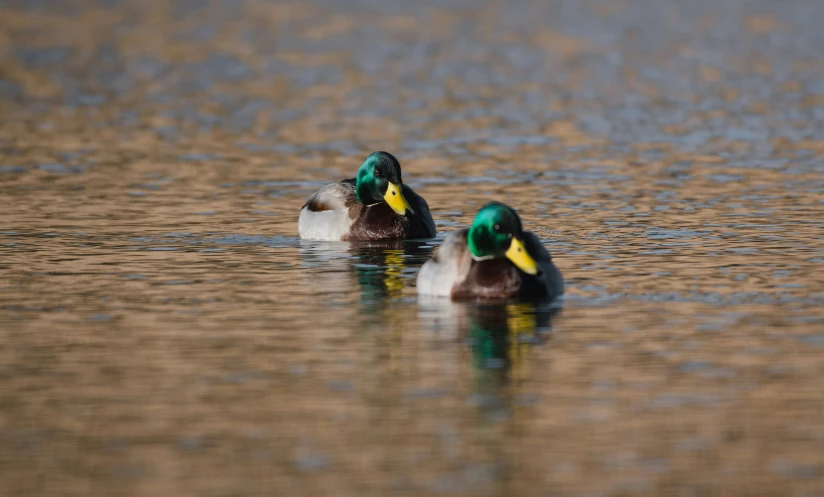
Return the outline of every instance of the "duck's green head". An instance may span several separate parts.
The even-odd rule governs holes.
[[[385,201],[398,215],[415,214],[402,194],[401,168],[396,158],[387,152],[378,151],[369,155],[358,171],[356,187],[356,193],[360,202],[365,205],[371,205]]]
[[[503,203],[493,202],[481,208],[468,232],[468,244],[472,257],[476,260],[482,260],[506,257],[522,271],[535,276],[538,271],[537,263],[527,251],[523,242],[523,231],[520,218],[513,209]]]

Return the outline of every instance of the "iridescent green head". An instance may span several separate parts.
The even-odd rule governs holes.
[[[402,189],[401,168],[396,158],[387,152],[377,151],[368,156],[358,171],[356,187],[356,193],[359,201],[365,205],[372,205],[385,201],[399,215],[415,214],[403,196]]]
[[[538,272],[537,264],[527,251],[524,242],[524,236],[520,218],[514,210],[505,204],[497,202],[493,202],[482,207],[476,216],[468,233],[468,244],[471,255],[476,260],[486,260],[506,257],[523,272],[534,275]]]

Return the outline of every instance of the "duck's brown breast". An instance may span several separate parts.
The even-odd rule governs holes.
[[[506,299],[519,296],[522,279],[519,272],[507,259],[491,259],[493,260],[474,261],[465,279],[452,289],[452,299]]]
[[[380,203],[373,205],[364,207],[360,215],[351,228],[350,234],[343,238],[346,241],[363,241],[407,238],[410,226],[409,220],[405,216],[401,216],[396,213],[385,203]]]

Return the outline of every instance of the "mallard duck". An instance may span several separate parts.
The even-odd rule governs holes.
[[[523,230],[521,220],[514,210],[503,203],[494,202],[486,205],[478,212],[471,227],[449,233],[433,258],[422,266],[417,279],[417,290],[420,295],[449,296],[454,300],[468,300],[505,299],[516,297],[533,299],[552,298],[563,293],[563,277],[537,236],[530,232]]]
[[[394,156],[386,152],[378,151],[369,155],[359,169],[357,177],[325,186],[309,198],[300,211],[298,229],[301,238],[318,240],[341,241],[366,241],[400,239],[433,238],[437,232],[427,202],[408,186],[402,183],[400,164]]]

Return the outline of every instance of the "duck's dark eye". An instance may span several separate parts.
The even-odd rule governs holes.
[[[494,227],[494,229],[496,232],[500,230],[500,226],[499,224],[495,224]]]
[[[509,238],[511,239],[513,236],[512,232],[511,234],[510,232],[508,235],[508,239]]]
[[[381,171],[379,169],[375,169],[373,174],[375,178],[380,178],[383,176]]]

